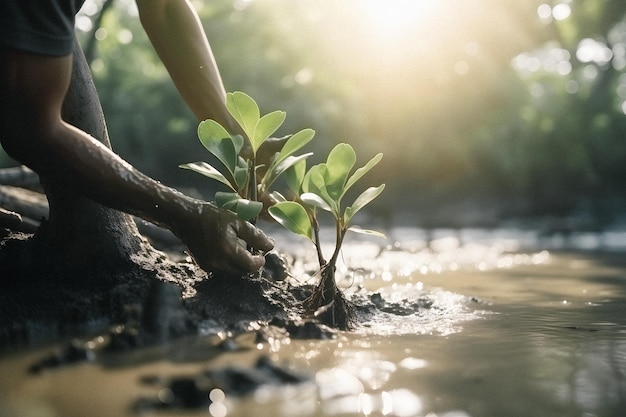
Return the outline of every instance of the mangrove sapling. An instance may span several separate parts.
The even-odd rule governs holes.
[[[355,150],[348,144],[342,143],[334,147],[329,154],[326,162],[313,166],[306,172],[305,160],[293,165],[288,172],[288,185],[299,197],[294,201],[288,201],[277,193],[273,193],[278,202],[269,208],[269,212],[276,221],[292,232],[303,236],[312,241],[316,248],[320,269],[320,281],[304,304],[306,311],[323,322],[339,328],[348,329],[352,326],[354,319],[353,308],[336,285],[335,277],[336,265],[346,233],[352,231],[383,236],[379,232],[349,226],[356,213],[373,200],[384,190],[384,184],[368,188],[359,195],[350,206],[342,208],[342,200],[350,188],[382,159],[382,153],[378,154],[362,167],[350,174],[356,161]],[[322,252],[319,236],[318,209],[331,213],[334,220],[335,232],[335,247],[330,259],[326,260]]]
[[[179,167],[194,171],[219,182],[231,190],[226,192],[221,191],[215,193],[215,203],[218,207],[230,210],[245,220],[255,223],[263,208],[263,201],[267,201],[270,187],[279,176],[297,162],[305,159],[313,153],[293,155],[313,138],[315,132],[311,129],[303,129],[279,143],[283,145],[266,160],[261,160],[259,151],[264,144],[269,143],[270,136],[281,126],[285,119],[286,113],[278,110],[269,113],[261,117],[258,105],[251,97],[241,92],[227,93],[226,107],[247,137],[247,144],[243,136],[229,133],[220,123],[210,119],[201,122],[198,127],[198,136],[203,146],[219,160],[225,169],[221,171],[206,162],[196,162],[184,164]]]

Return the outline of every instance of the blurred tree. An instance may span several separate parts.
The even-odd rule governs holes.
[[[513,64],[525,85],[525,100],[520,102],[517,114],[510,113],[500,121],[506,127],[500,135],[494,135],[493,142],[503,144],[514,141],[510,150],[517,156],[509,172],[504,171],[505,178],[517,177],[513,191],[526,197],[534,212],[567,213],[585,200],[596,206],[617,193],[624,197],[620,184],[625,177],[626,143],[623,139],[626,125],[624,101],[626,97],[621,86],[625,81],[624,71],[626,67],[626,4],[618,1],[573,1],[541,6],[538,11],[550,35],[550,40],[531,52],[520,54],[514,59]]]
[[[515,201],[520,211],[566,213],[582,200],[619,192],[626,165],[625,117],[626,105],[626,3],[619,0],[526,0],[512,3],[495,0],[452,0],[394,1],[360,0],[358,8],[352,1],[312,0],[261,0],[198,0],[193,2],[199,11],[229,91],[242,90],[256,98],[264,112],[280,108],[288,111],[284,132],[312,126],[317,132],[317,152],[323,154],[339,141],[351,141],[365,158],[379,151],[386,153],[380,168],[372,173],[388,184],[384,197],[377,205],[408,205],[423,202],[425,206],[465,199]],[[148,43],[131,0],[88,0],[85,18],[92,24],[78,29],[98,46],[91,65],[107,118],[113,148],[144,171],[175,186],[203,188],[211,185],[176,167],[180,163],[209,157],[196,139],[196,121],[183,104]],[[101,12],[105,6],[113,4],[108,13]]]

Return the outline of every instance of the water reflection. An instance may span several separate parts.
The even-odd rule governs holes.
[[[361,414],[367,416],[374,414],[378,415],[411,416],[417,415],[422,411],[423,405],[422,401],[418,396],[408,389],[396,389],[388,391],[382,391],[367,393],[363,381],[371,388],[375,390],[380,388],[378,382],[371,381],[387,382],[389,375],[396,369],[392,362],[380,362],[372,366],[367,366],[358,371],[359,377],[354,374],[355,368],[351,372],[342,368],[322,369],[316,373],[316,382],[319,388],[319,396],[322,401],[322,407],[324,415],[353,414]],[[363,366],[368,361],[362,362],[363,358],[358,352],[353,365]],[[375,375],[381,371],[380,375]]]
[[[361,394],[357,396],[352,396],[344,397],[330,401],[324,404],[323,411],[326,415],[338,415],[345,414],[352,415],[356,414],[365,416],[376,415],[406,417],[419,415],[422,410],[423,406],[421,399],[409,390],[403,389],[388,392],[384,391],[374,394]]]
[[[380,279],[385,282],[396,281],[400,278],[409,278],[418,274],[422,275],[449,271],[472,270],[488,271],[493,269],[510,268],[521,265],[539,264],[549,262],[549,252],[543,249],[533,253],[522,253],[525,246],[531,244],[537,248],[536,241],[526,232],[512,232],[508,234],[502,231],[488,232],[473,230],[463,230],[459,231],[443,230],[428,231],[412,228],[395,228],[388,232],[394,243],[388,243],[378,240],[365,240],[361,237],[352,235],[346,241],[338,267],[338,276],[344,276],[346,285],[357,285]],[[293,271],[294,276],[305,277],[318,268],[313,248],[301,247],[295,250],[289,245],[294,260]],[[333,247],[329,244],[321,246],[326,253]],[[590,238],[586,236],[583,242],[588,242]]]
[[[624,377],[626,373],[626,341],[598,341],[591,351],[585,353],[580,367],[574,372],[572,384],[572,392],[575,400],[585,411],[592,411],[610,407],[626,408],[626,382]]]
[[[286,340],[281,332],[269,333],[266,341],[260,343],[254,338],[238,341],[250,349],[230,352],[207,359],[207,343],[196,343],[198,369],[227,364],[253,363],[256,355],[267,354],[273,360],[311,378],[309,383],[283,386],[262,386],[246,397],[236,397],[215,389],[209,392],[212,402],[208,412],[212,417],[263,416],[413,416],[421,417],[580,416],[626,416],[626,261],[617,254],[548,252],[541,247],[522,252],[524,234],[518,241],[501,232],[433,234],[428,238],[418,230],[396,230],[403,239],[389,247],[369,241],[352,241],[345,247],[342,286],[351,295],[375,301],[384,308],[369,317],[353,332],[341,333],[333,340]],[[102,369],[95,365],[77,366],[27,380],[0,383],[0,397],[7,392],[18,393],[8,409],[0,400],[0,413],[14,409],[26,398],[35,408],[34,391],[70,404],[63,410],[73,410],[81,403],[100,404],[109,392],[117,392],[120,405],[112,416],[130,415],[128,406],[137,397],[137,369]],[[7,375],[19,375],[27,365],[9,367],[0,362],[0,371]],[[311,267],[302,262],[295,267],[304,277]],[[172,375],[179,373],[178,364],[169,363],[167,368]],[[154,373],[155,363],[144,364],[143,373]],[[207,416],[207,409],[189,412],[190,416]],[[85,413],[56,413],[75,417]],[[154,393],[167,399],[170,392]]]
[[[605,323],[599,326],[592,324],[588,327],[578,327],[570,326],[550,331],[535,340],[533,355],[539,359],[536,364],[541,364],[542,369],[536,369],[534,376],[547,392],[554,392],[554,398],[561,404],[574,404],[581,410],[592,415],[618,415],[608,410],[626,410],[626,382],[624,376],[626,372],[626,341],[623,337],[625,326],[614,324],[610,329]]]

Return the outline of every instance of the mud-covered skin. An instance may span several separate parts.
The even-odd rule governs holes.
[[[273,242],[260,230],[248,222],[240,219],[232,212],[219,209],[211,204],[194,200],[181,202],[181,207],[185,208],[185,213],[177,218],[172,230],[181,240],[200,267],[207,271],[218,270],[232,273],[251,272],[258,271],[265,263],[264,254],[273,248]],[[255,253],[249,252],[248,247],[254,248]]]

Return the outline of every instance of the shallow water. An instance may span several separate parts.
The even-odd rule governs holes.
[[[343,258],[348,266],[338,268],[347,292],[369,297],[376,294],[397,308],[370,317],[353,332],[340,334],[336,339],[319,341],[272,338],[262,344],[249,340],[249,350],[216,354],[209,346],[211,335],[176,342],[169,346],[127,354],[28,375],[27,368],[54,348],[6,354],[0,360],[0,416],[215,416],[427,416],[431,417],[526,416],[626,416],[626,264],[620,235],[586,237],[581,240],[544,240],[525,234],[496,231],[436,232],[428,245],[420,231],[400,228],[388,234],[399,243],[383,248],[374,240],[354,240],[347,242]],[[154,383],[146,384],[153,376],[168,377],[194,375],[204,369],[230,365],[249,366],[261,355],[267,355],[278,364],[309,378],[309,382],[290,386],[263,387],[240,399],[212,391],[213,403],[209,409],[189,410],[135,410],[139,399],[166,400],[167,390]],[[286,244],[296,259],[306,259],[307,249],[290,242]],[[300,279],[315,266],[296,262],[292,272]]]

